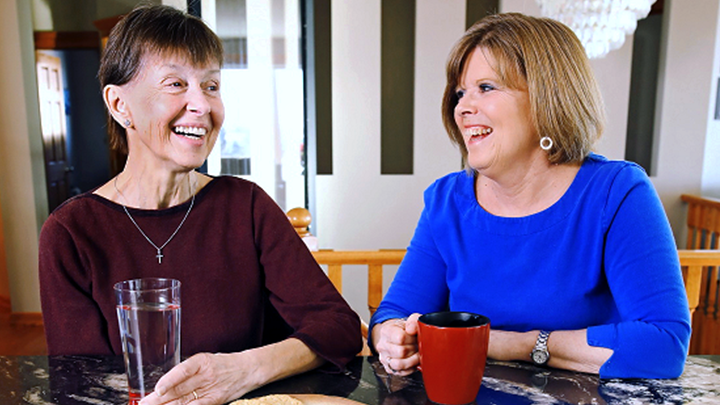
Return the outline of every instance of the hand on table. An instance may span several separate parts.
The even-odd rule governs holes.
[[[419,362],[417,335],[419,313],[414,313],[406,320],[396,319],[392,319],[375,326],[373,332],[379,334],[374,338],[375,342],[375,348],[379,355],[379,359],[388,373],[403,376],[409,375],[415,371]]]
[[[188,404],[197,405],[216,405],[226,403],[257,387],[254,383],[253,375],[258,365],[247,352],[229,354],[218,354],[202,353],[194,355],[173,368],[158,381],[154,391],[140,402],[141,405],[184,405]]]

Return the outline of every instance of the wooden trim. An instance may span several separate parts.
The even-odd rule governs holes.
[[[99,30],[100,37],[104,38],[108,37],[110,32],[115,25],[125,16],[123,15],[117,15],[115,16],[93,21],[93,25]]]
[[[720,250],[691,250],[679,249],[678,253],[681,265],[685,266],[686,265],[713,266],[720,265]]]
[[[5,246],[4,229],[2,215],[2,209],[0,206],[0,314],[9,314],[11,311],[11,293],[9,283],[9,274],[7,264],[7,258]]]
[[[333,263],[328,265],[328,277],[337,290],[338,292],[342,294],[342,264],[338,263]]]
[[[94,31],[75,31],[71,32],[43,31],[35,31],[34,36],[35,50],[46,49],[54,50],[57,49],[100,49],[100,36],[98,32]]]
[[[319,264],[344,264],[342,265],[361,264],[400,264],[406,252],[405,250],[389,250],[367,251],[343,251],[322,250],[312,253]]]
[[[9,296],[1,295],[0,296],[0,314],[10,314],[11,312],[11,301]]]
[[[16,313],[10,313],[10,324],[13,325],[38,326],[43,326],[43,321],[41,312],[20,312]]]
[[[383,296],[383,264],[368,264],[368,304],[370,315],[372,316],[379,306]]]
[[[683,194],[682,193],[681,198],[682,201],[690,204],[694,204],[702,206],[712,207],[715,208],[720,209],[720,199],[709,197],[702,197],[693,195]]]

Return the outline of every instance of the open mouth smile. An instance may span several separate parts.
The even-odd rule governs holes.
[[[184,136],[191,139],[201,139],[208,132],[206,128],[199,127],[181,126],[176,126],[173,128],[173,132],[179,135]]]
[[[489,135],[493,132],[493,129],[489,127],[472,127],[467,129],[464,133],[465,136],[469,138],[469,140],[478,140],[485,137]]]

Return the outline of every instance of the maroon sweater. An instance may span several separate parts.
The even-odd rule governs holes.
[[[175,278],[181,281],[182,318],[181,337],[182,354],[187,356],[200,352],[235,352],[259,346],[291,336],[299,339],[320,356],[341,368],[360,351],[362,345],[359,319],[331,284],[291,225],[283,212],[265,192],[253,183],[233,177],[217,177],[197,194],[195,204],[184,225],[163,251],[162,263],[158,264],[156,249],[144,239],[118,204],[91,193],[86,193],[70,199],[53,212],[43,226],[40,237],[39,265],[42,306],[49,354],[122,354],[113,286],[118,281],[143,277]],[[171,208],[159,210],[130,209],[130,213],[152,241],[160,247],[177,227],[188,209],[188,202]]]

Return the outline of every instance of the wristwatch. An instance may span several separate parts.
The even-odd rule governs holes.
[[[550,356],[547,343],[551,332],[543,330],[541,330],[536,341],[534,348],[531,353],[530,356],[533,362],[537,365],[544,365],[549,361]]]

